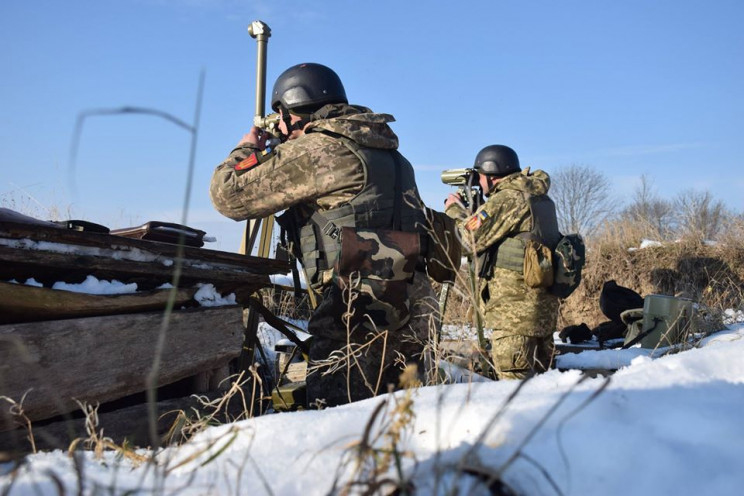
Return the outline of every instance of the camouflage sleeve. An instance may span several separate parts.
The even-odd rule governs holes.
[[[451,203],[445,210],[445,214],[449,217],[457,221],[464,220],[467,216],[467,211],[461,206],[456,203]]]
[[[505,238],[513,235],[522,230],[522,226],[529,222],[530,216],[529,206],[521,192],[514,190],[501,190],[491,197],[472,215],[463,220],[460,224],[463,234],[467,234],[466,240],[471,236],[475,243],[475,252],[480,253],[492,245],[501,241]]]
[[[275,213],[303,202],[313,201],[321,197],[327,198],[335,191],[340,190],[349,185],[346,176],[323,173],[332,169],[339,159],[339,154],[331,139],[308,135],[279,145],[270,156],[253,155],[250,149],[237,149],[221,164],[216,169],[211,180],[210,195],[215,208],[222,214],[235,220],[259,218]],[[360,178],[354,179],[360,190],[364,183],[363,171]]]
[[[236,176],[235,167],[239,164],[253,155],[261,152],[259,150],[250,145],[240,145],[234,148],[225,160],[218,165],[213,174],[210,186],[210,197],[213,205],[217,211],[229,218],[236,220],[244,220],[248,218],[242,210],[242,203],[238,189],[234,187]]]

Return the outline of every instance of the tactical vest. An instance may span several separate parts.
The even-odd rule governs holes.
[[[319,272],[333,267],[338,255],[340,246],[338,236],[341,227],[391,229],[393,225],[394,199],[396,167],[401,167],[400,176],[400,191],[404,192],[416,189],[414,172],[409,162],[396,150],[387,150],[362,147],[355,142],[339,135],[333,135],[338,139],[358,158],[364,167],[366,182],[362,190],[350,202],[339,207],[322,211],[322,220],[316,217],[299,220],[300,242],[301,256],[308,280],[313,285],[320,285],[326,281],[319,280]],[[416,208],[408,204],[412,199],[404,197],[400,203],[401,230],[408,232],[424,232],[425,218],[421,207]]]
[[[514,236],[506,238],[500,243],[489,248],[482,253],[479,260],[481,269],[480,276],[490,277],[493,267],[498,267],[523,273],[524,265],[525,240],[536,240],[554,250],[562,236],[558,228],[556,211],[554,202],[546,195],[531,195],[526,192],[522,192],[529,207],[532,227],[530,231],[518,233]]]

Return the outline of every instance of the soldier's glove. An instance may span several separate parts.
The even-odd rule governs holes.
[[[560,339],[565,343],[569,340],[571,344],[577,344],[591,340],[593,336],[591,329],[584,323],[570,326],[565,327],[559,334]]]

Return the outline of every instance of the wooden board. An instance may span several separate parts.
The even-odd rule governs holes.
[[[0,394],[19,402],[26,392],[23,410],[32,422],[79,409],[75,400],[103,403],[145,390],[146,378],[152,367],[159,334],[163,326],[163,312],[145,313],[2,325],[0,329]],[[242,309],[236,306],[174,311],[167,326],[164,351],[157,375],[157,386],[166,385],[201,372],[219,368],[240,354],[243,336]],[[9,403],[3,400],[0,404],[0,432],[15,427],[8,414]]]
[[[94,295],[53,289],[0,282],[0,324],[94,316],[154,311],[164,309],[170,296],[171,290],[167,289],[116,295]],[[192,298],[198,289],[176,289],[174,297],[174,308],[180,308],[185,305],[197,303]]]
[[[287,274],[290,270],[288,261],[276,260],[192,247],[182,247],[172,244],[128,238],[113,235],[78,231],[40,225],[32,225],[0,220],[0,280],[14,279],[22,281],[32,276],[46,285],[61,280],[68,282],[80,282],[88,275],[93,275],[101,279],[116,279],[123,282],[137,282],[141,289],[152,289],[173,280],[176,268],[180,268],[181,286],[199,283],[211,283],[221,290],[242,286],[249,290],[270,285],[269,274]]]

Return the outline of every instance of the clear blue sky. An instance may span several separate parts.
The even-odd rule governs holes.
[[[334,67],[344,82],[351,101],[397,117],[393,127],[400,138],[401,150],[414,165],[424,200],[438,208],[450,189],[439,182],[442,169],[470,166],[478,149],[499,142],[517,149],[523,164],[550,172],[572,164],[591,166],[611,179],[618,197],[630,195],[644,173],[651,178],[659,194],[667,199],[686,189],[708,190],[735,211],[744,211],[744,91],[744,2],[675,0],[577,1],[332,1],[312,2],[277,0],[5,0],[0,3],[0,168],[0,198],[5,204],[43,212],[53,208],[59,217],[83,218],[116,228],[152,220],[180,221],[191,135],[159,118],[132,115],[90,118],[84,128],[73,176],[68,161],[76,116],[82,111],[131,105],[156,108],[193,123],[200,71],[205,70],[205,86],[188,223],[220,238],[210,247],[235,252],[242,227],[214,213],[207,194],[211,173],[249,127],[254,113],[256,43],[245,31],[251,21],[261,19],[273,29],[268,49],[268,86],[287,66],[312,60]]]

